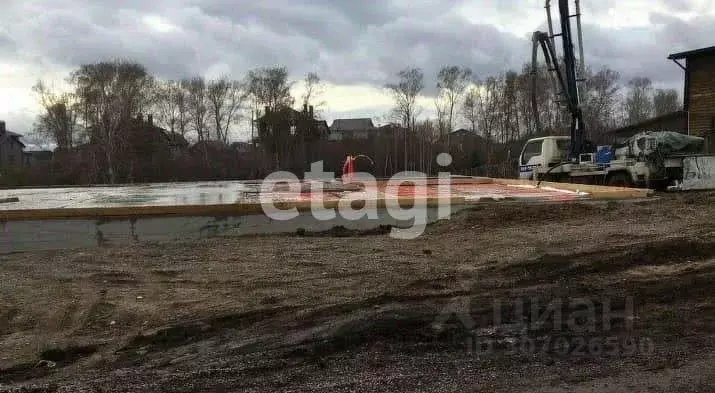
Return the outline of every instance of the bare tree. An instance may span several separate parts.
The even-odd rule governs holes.
[[[58,149],[71,149],[74,141],[77,128],[78,113],[76,96],[71,93],[53,93],[42,81],[38,81],[33,87],[33,91],[37,94],[39,102],[42,107],[44,112],[38,115],[34,127],[39,137],[49,137],[52,141],[56,143]]]
[[[655,116],[663,115],[677,111],[680,107],[678,91],[674,89],[656,89],[653,98],[653,104]]]
[[[536,118],[535,120],[532,104],[532,89],[533,87],[530,72],[528,68],[524,68],[524,70],[518,75],[516,83],[516,94],[515,101],[516,109],[521,120],[519,126],[517,138],[521,138],[532,134],[536,128]]]
[[[486,140],[487,148],[487,163],[490,162],[491,149],[494,136],[494,132],[498,123],[499,118],[500,92],[500,80],[496,77],[488,77],[481,85],[479,89],[479,94],[477,94],[477,105],[479,116],[480,128]]]
[[[294,103],[294,99],[290,93],[293,83],[288,80],[288,73],[286,67],[275,67],[271,68],[261,68],[250,71],[247,78],[248,94],[256,107],[264,106],[270,113],[265,113],[258,129],[258,137],[265,148],[264,152],[272,155],[271,159],[275,168],[280,168],[282,163],[289,161],[291,147],[291,123],[289,110]]]
[[[443,66],[438,73],[437,78],[437,87],[439,90],[439,97],[444,100],[444,111],[446,115],[447,142],[449,145],[449,137],[450,133],[453,129],[455,111],[458,105],[459,101],[472,78],[472,72],[469,68],[456,66]]]
[[[326,102],[320,98],[324,91],[324,85],[317,73],[309,72],[304,79],[305,90],[302,99],[303,105],[308,106],[313,106],[316,115],[317,114],[322,113],[322,107],[325,106]]]
[[[600,135],[616,126],[616,115],[619,103],[619,94],[621,87],[619,83],[620,76],[619,73],[607,67],[604,67],[594,74],[588,69],[587,72],[586,82],[584,86],[583,93],[584,100],[583,105],[584,114],[586,125],[587,139],[595,139]]]
[[[519,117],[517,109],[517,81],[518,75],[513,71],[508,71],[501,79],[499,86],[499,112],[501,116],[501,140],[503,144],[515,139],[518,134],[519,124]]]
[[[267,106],[270,110],[275,111],[282,107],[289,107],[294,104],[294,100],[290,93],[293,83],[288,80],[288,73],[286,67],[274,67],[272,68],[262,68],[250,71],[248,75],[248,91],[255,102],[259,105]]]
[[[476,126],[479,120],[480,115],[479,112],[479,92],[474,86],[470,86],[466,91],[464,100],[462,104],[461,110],[461,114],[464,119],[470,124],[472,132],[476,132],[477,128]]]
[[[85,110],[84,115],[90,130],[91,140],[99,145],[104,152],[109,183],[115,183],[116,179],[118,160],[118,155],[128,140],[129,123],[134,115],[143,111],[148,104],[153,83],[153,79],[142,65],[131,62],[118,60],[84,65],[70,74],[70,81],[75,87],[75,93]]]
[[[204,77],[195,77],[183,81],[182,84],[186,90],[187,94],[188,110],[191,128],[197,133],[198,141],[210,140],[210,134],[207,126],[208,116],[208,110],[207,87]]]
[[[228,144],[228,136],[231,126],[239,120],[245,99],[247,95],[246,90],[240,82],[231,80],[228,77],[224,76],[218,79],[210,81],[207,88],[207,99],[209,116],[212,121],[215,134],[217,139]]]
[[[628,92],[625,104],[625,110],[627,117],[627,121],[631,124],[643,121],[651,117],[653,113],[653,103],[651,98],[652,92],[652,83],[650,79],[646,77],[635,77],[628,82]]]
[[[188,130],[190,120],[188,102],[188,95],[187,91],[180,81],[164,81],[157,83],[155,90],[154,105],[154,109],[157,115],[156,119],[158,123],[173,133],[177,133],[184,136]]]
[[[395,104],[393,111],[395,115],[408,130],[413,130],[417,111],[416,105],[416,101],[424,87],[424,75],[421,69],[417,68],[407,68],[396,73],[399,79],[398,83],[387,84],[385,87],[391,91]]]
[[[447,105],[444,103],[446,102],[438,97],[434,99],[435,106],[436,124],[431,124],[430,122],[430,127],[434,128],[436,127],[439,136],[439,140],[445,143],[449,146],[448,138],[445,138],[445,135],[449,135],[450,130]]]
[[[393,115],[401,122],[405,130],[404,139],[404,170],[408,170],[408,140],[407,133],[414,130],[417,112],[416,101],[424,86],[424,75],[422,70],[418,68],[405,68],[397,73],[399,81],[396,83],[387,84],[385,87],[391,91],[395,104],[393,111]]]

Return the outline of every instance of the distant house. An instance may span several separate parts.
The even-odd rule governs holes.
[[[47,150],[35,150],[29,151],[24,152],[25,158],[25,163],[31,166],[41,164],[45,164],[51,162],[54,156],[54,152]]]
[[[188,148],[189,144],[185,137],[177,133],[169,131],[155,124],[153,120],[153,116],[150,114],[145,118],[140,114],[133,120],[131,140],[133,147],[135,151],[142,151],[144,150],[155,151],[159,149],[168,148],[172,155],[175,156],[184,150]]]
[[[395,123],[388,123],[378,127],[375,131],[376,134],[382,136],[388,136],[405,135],[402,133],[406,132],[406,128],[399,124]]]
[[[315,119],[314,114],[313,106],[304,105],[303,110],[299,111],[289,107],[282,107],[272,110],[268,107],[265,108],[264,114],[256,119],[256,123],[258,134],[252,143],[267,147],[270,151],[275,152],[281,150],[298,142],[309,142],[328,139],[330,131],[325,121]]]
[[[218,153],[223,154],[230,153],[232,150],[231,146],[219,140],[204,140],[196,143],[189,147],[188,152],[192,154],[209,154],[209,155]]]
[[[317,131],[318,134],[319,132],[320,138],[321,140],[325,140],[329,139],[330,133],[330,129],[326,121],[324,120],[315,120],[314,126]]]
[[[5,167],[22,166],[26,164],[26,161],[24,153],[25,144],[20,139],[22,135],[9,131],[6,127],[5,121],[0,121],[0,167]]]
[[[166,142],[170,149],[172,153],[172,155],[176,156],[183,151],[188,148],[189,144],[185,137],[180,134],[167,131],[163,130],[162,133],[166,139]]]
[[[230,148],[239,153],[247,153],[251,151],[252,144],[248,142],[244,142],[239,141],[231,143]]]
[[[330,140],[359,139],[367,139],[375,135],[377,130],[370,118],[353,118],[351,119],[335,119],[330,127]]]
[[[483,137],[475,132],[464,128],[461,128],[450,132],[449,136],[450,152],[453,157],[453,167],[457,169],[467,169],[476,167],[483,164],[486,156],[487,146],[487,140]],[[446,134],[442,140],[446,142]]]
[[[451,137],[454,138],[467,137],[471,137],[478,136],[476,133],[466,129],[462,128],[461,128],[451,132]]]
[[[185,138],[179,134],[168,131],[154,123],[152,114],[145,117],[140,114],[129,123],[129,132],[125,149],[120,154],[120,173],[126,173],[129,181],[143,182],[166,178],[173,169],[170,163],[173,159],[179,158],[189,145]]]
[[[483,137],[472,131],[464,128],[461,128],[450,132],[449,139],[451,147],[457,151],[473,150],[479,148],[483,147],[486,141]]]

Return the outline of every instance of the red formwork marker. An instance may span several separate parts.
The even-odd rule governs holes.
[[[348,183],[352,180],[355,169],[354,167],[355,157],[348,155],[343,166],[343,170],[342,177],[343,183]]]

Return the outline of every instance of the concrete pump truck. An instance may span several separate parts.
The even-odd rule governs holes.
[[[575,0],[575,14],[570,14],[568,0],[558,0],[561,33],[554,34],[549,0],[545,0],[549,33],[538,31],[533,34],[532,61],[532,108],[536,121],[537,132],[541,132],[536,91],[538,66],[537,57],[540,47],[543,52],[550,79],[559,95],[557,101],[571,114],[570,135],[541,137],[528,140],[523,147],[519,159],[519,178],[540,181],[566,182],[627,187],[646,187],[659,190],[672,189],[688,190],[703,189],[715,189],[715,155],[702,154],[704,138],[667,131],[644,131],[613,145],[596,146],[584,138],[585,126],[579,91],[579,83],[584,81],[584,66],[580,9],[579,0]],[[579,46],[579,77],[576,72],[576,62],[571,25],[571,19],[575,17]],[[559,64],[555,43],[557,37],[561,38],[563,64]]]

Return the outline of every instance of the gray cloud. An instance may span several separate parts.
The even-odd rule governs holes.
[[[286,64],[296,76],[309,71],[320,71],[325,79],[335,83],[368,83],[381,85],[402,67],[419,65],[432,80],[440,66],[446,64],[470,65],[478,75],[491,75],[509,68],[518,68],[530,58],[528,37],[519,37],[485,24],[472,24],[454,12],[459,2],[446,6],[428,1],[406,2],[323,0],[302,3],[290,0],[277,0],[261,2],[238,2],[226,0],[199,1],[128,1],[118,10],[115,2],[66,1],[63,6],[49,6],[45,3],[34,7],[45,11],[18,24],[12,32],[23,48],[27,48],[57,64],[71,67],[105,58],[121,57],[137,59],[160,76],[175,78],[203,72],[217,64],[224,64],[238,76],[257,66]],[[663,14],[654,14],[650,17],[654,27],[645,31],[627,30],[609,30],[586,24],[585,30],[587,59],[598,66],[607,64],[627,75],[650,71],[654,78],[668,78],[668,66],[660,66],[671,47],[703,44],[713,25],[707,18],[689,23]],[[486,1],[482,7],[518,16],[524,12],[523,1],[502,2]],[[177,27],[176,31],[156,32],[142,22],[142,17],[154,13]],[[6,15],[18,20],[23,12],[32,12],[20,2],[12,2]],[[668,1],[669,7],[675,10],[688,10],[694,7],[688,0]],[[604,1],[598,9],[584,3],[584,12],[606,13],[610,2]]]
[[[2,28],[0,28],[0,48],[11,47],[15,48],[14,39],[13,41],[6,30]]]
[[[0,56],[4,56],[9,57],[15,55],[17,50],[17,46],[13,40],[6,34],[0,32]]]
[[[17,64],[34,63],[70,69],[84,63],[118,57],[134,59],[146,65],[150,71],[163,78],[180,78],[215,70],[229,70],[236,78],[244,75],[250,68],[285,64],[296,79],[310,71],[317,71],[324,80],[340,84],[369,84],[380,87],[404,67],[415,66],[424,69],[428,94],[434,91],[434,76],[443,64],[469,65],[480,78],[518,68],[531,59],[529,36],[514,35],[488,23],[473,24],[458,12],[462,3],[478,3],[477,10],[492,11],[518,19],[533,11],[545,18],[541,2],[520,0],[452,1],[447,5],[429,0],[315,0],[300,2],[296,0],[265,0],[261,2],[222,0],[130,0],[121,2],[102,0],[26,1],[12,0],[3,7],[0,23],[7,31],[0,31],[0,60]],[[677,85],[682,79],[681,71],[665,58],[670,53],[709,45],[715,30],[715,17],[701,16],[686,22],[665,13],[650,13],[651,26],[644,28],[610,29],[593,25],[591,21],[608,14],[616,0],[583,2],[586,62],[595,69],[606,65],[621,73],[625,80],[637,75],[645,75],[660,83]],[[670,0],[652,4],[665,4],[668,11],[702,11],[696,3],[686,0]],[[174,28],[167,31],[155,31],[143,21],[146,16],[161,17]]]

